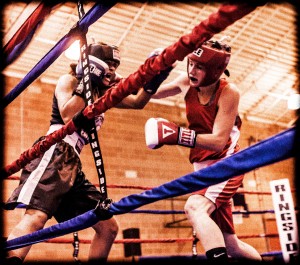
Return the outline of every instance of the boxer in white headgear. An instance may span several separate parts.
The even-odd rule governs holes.
[[[65,137],[62,141],[55,144],[42,156],[30,162],[22,171],[19,184],[3,207],[8,210],[13,210],[19,203],[27,205],[24,216],[8,236],[8,240],[42,229],[48,220],[53,217],[60,223],[68,220],[95,208],[104,195],[85,177],[80,159],[80,153],[82,149],[89,141],[87,123],[79,128],[85,128]],[[87,105],[83,91],[81,62],[77,66],[72,64],[70,73],[62,75],[59,79],[54,92],[49,130],[48,134],[59,129],[77,114],[81,112]],[[88,51],[92,94],[95,99],[100,97],[117,82],[122,78],[115,72],[120,63],[119,49],[115,46],[99,43],[89,45]],[[118,226],[114,217],[108,216],[107,220],[103,220],[92,226],[95,232],[90,247],[89,260],[92,264],[105,262],[118,231]],[[145,86],[150,85],[151,89],[141,88],[134,95],[132,94],[122,100],[116,107],[131,109],[142,109],[148,102],[152,94],[160,84],[157,79],[163,83],[164,77],[159,74]],[[30,250],[30,245],[19,249],[8,251],[7,264],[21,264]],[[104,119],[103,114],[95,118],[95,126],[99,129]]]

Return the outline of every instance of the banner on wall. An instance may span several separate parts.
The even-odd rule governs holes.
[[[274,210],[276,218],[276,222],[279,235],[280,242],[283,258],[285,263],[290,263],[288,262],[294,261],[299,254],[299,247],[298,230],[296,217],[294,205],[290,187],[289,179],[280,179],[276,180],[270,181]]]

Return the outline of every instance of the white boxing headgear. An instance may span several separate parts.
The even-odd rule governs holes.
[[[118,48],[115,46],[108,45],[104,43],[96,43],[98,44],[93,44],[89,45],[88,49],[90,70],[90,75],[92,83],[92,86],[97,86],[98,88],[102,86],[102,80],[106,73],[108,72],[109,68],[108,64],[105,62],[112,61],[116,62],[118,66],[120,63],[120,54]],[[83,74],[81,63],[81,61],[79,61],[76,68],[76,75],[79,79],[82,78]]]

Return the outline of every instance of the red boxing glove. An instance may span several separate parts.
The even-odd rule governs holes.
[[[195,147],[196,139],[196,135],[195,131],[186,128],[180,127],[174,123],[162,118],[151,118],[146,121],[145,127],[145,134],[146,144],[149,148],[154,149],[159,148],[164,145],[180,145],[188,147]]]

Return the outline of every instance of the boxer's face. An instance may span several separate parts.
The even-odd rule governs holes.
[[[204,78],[206,73],[206,70],[204,66],[198,62],[190,59],[188,61],[188,75],[191,88],[192,87],[199,87],[201,83],[201,82]]]
[[[120,65],[114,61],[105,61],[105,64],[106,62],[109,68],[108,73],[106,73],[106,74],[102,80],[103,85],[105,86],[109,86],[110,82],[113,81],[113,80],[115,76],[115,72],[117,68]]]

